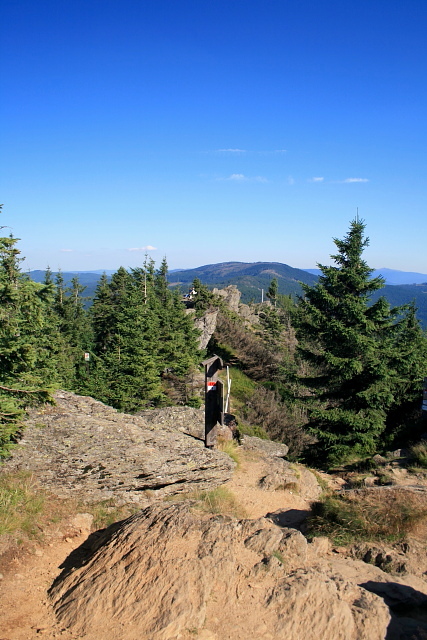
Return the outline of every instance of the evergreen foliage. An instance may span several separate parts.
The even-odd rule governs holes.
[[[41,402],[51,402],[53,389],[60,387],[91,395],[122,410],[131,411],[164,403],[166,399],[161,376],[166,370],[177,379],[184,378],[198,362],[200,355],[197,343],[198,334],[178,292],[172,293],[168,287],[166,258],[156,272],[154,261],[146,258],[143,267],[127,271],[121,267],[109,282],[105,274],[100,278],[90,312],[85,309],[84,287],[75,276],[67,287],[60,271],[53,280],[51,269],[47,269],[42,283],[36,283],[21,272],[17,238],[0,236],[0,456],[5,454],[19,433],[26,407]],[[84,359],[87,351],[90,361]]]
[[[309,409],[310,429],[317,439],[316,452],[318,458],[331,464],[339,462],[351,456],[369,454],[374,452],[386,428],[388,415],[410,397],[419,396],[422,378],[426,371],[426,339],[419,327],[413,307],[392,308],[384,298],[379,298],[373,305],[369,305],[371,294],[382,287],[385,282],[380,278],[371,278],[372,271],[362,258],[362,254],[369,241],[364,235],[365,223],[354,220],[344,240],[333,239],[339,251],[332,257],[336,266],[319,266],[322,273],[316,286],[303,285],[304,295],[299,304],[298,349],[303,361],[309,365],[308,372],[299,379],[304,388],[304,402]]]
[[[49,323],[48,309],[52,299],[52,291],[49,285],[37,284],[21,273],[19,251],[16,247],[17,239],[11,237],[0,237],[0,456],[5,455],[19,430],[25,407],[38,402],[50,401],[50,392],[58,377],[57,373],[60,358],[58,346],[59,335],[55,326]]]
[[[190,318],[186,313],[179,292],[170,292],[167,281],[167,264],[165,258],[156,272],[153,260],[146,258],[143,267],[132,269],[130,274],[122,267],[114,274],[109,284],[105,276],[101,278],[90,313],[94,334],[93,343],[94,361],[91,365],[91,374],[96,380],[96,388],[90,385],[90,394],[122,410],[132,411],[166,402],[161,377],[164,372],[173,373],[176,377],[185,376],[198,361],[197,333]]]
[[[208,310],[212,306],[216,298],[214,294],[210,291],[208,287],[204,284],[197,278],[195,278],[192,283],[192,288],[195,292],[194,297],[194,308],[196,312],[196,317],[201,317],[207,309]]]
[[[269,299],[274,306],[276,307],[277,303],[278,291],[278,282],[277,278],[273,278],[270,283],[269,287],[266,294]]]

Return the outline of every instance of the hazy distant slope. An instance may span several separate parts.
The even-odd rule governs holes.
[[[427,284],[416,285],[411,284],[409,285],[387,285],[382,289],[376,292],[372,297],[372,301],[377,300],[380,296],[384,296],[392,306],[398,306],[409,303],[414,302],[417,309],[417,315],[424,329],[427,329]]]
[[[424,283],[427,283],[427,274],[424,274],[416,272],[407,272],[386,268],[374,269],[372,275],[374,277],[382,276],[384,278],[386,285],[416,285]],[[321,270],[316,268],[311,269],[305,269],[307,272],[317,276],[321,274]]]
[[[206,265],[193,269],[177,271],[169,275],[169,280],[172,285],[180,285],[184,291],[195,278],[199,278],[203,283],[211,287],[215,286],[219,288],[232,284],[236,285],[242,293],[242,301],[247,302],[253,299],[257,302],[261,300],[261,290],[266,291],[272,279],[276,277],[278,281],[280,293],[297,295],[301,293],[300,281],[311,285],[315,283],[317,278],[303,270],[293,268],[285,264],[273,262],[244,263],[240,262],[226,262],[224,263]]]
[[[74,277],[78,277],[80,284],[86,287],[85,291],[83,292],[83,296],[93,298],[97,284],[103,272],[101,271],[93,271],[87,272],[83,271],[67,272],[63,271],[62,274],[66,287],[70,286],[71,281]],[[45,271],[41,270],[34,270],[29,273],[29,277],[36,282],[43,282],[45,275]],[[56,276],[57,272],[53,272],[52,276],[54,281]],[[109,271],[110,274],[115,272]]]

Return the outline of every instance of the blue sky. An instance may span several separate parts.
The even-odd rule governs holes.
[[[370,265],[427,273],[427,159],[427,3],[423,0],[244,0],[138,0],[2,0],[0,30],[3,97],[1,103],[1,202],[5,203],[2,220],[19,237],[26,268],[104,269],[141,265],[146,251],[158,262],[166,255],[170,268],[187,268],[223,261],[278,261],[302,268],[330,262],[329,255],[334,252],[333,237],[343,237],[358,207],[371,243],[364,256]]]

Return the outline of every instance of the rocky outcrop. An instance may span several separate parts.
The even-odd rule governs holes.
[[[61,497],[75,497],[92,502],[110,499],[116,504],[135,503],[141,506],[148,504],[153,498],[200,489],[210,489],[222,484],[230,478],[235,464],[224,452],[208,450],[200,440],[181,433],[167,420],[159,424],[159,416],[153,421],[136,416],[121,413],[89,397],[84,397],[63,391],[56,394],[56,405],[32,410],[19,448],[14,451],[12,457],[4,466],[4,470],[28,470],[34,472],[42,486]],[[199,421],[200,415],[196,410],[188,409],[183,411],[184,415],[195,412]],[[176,419],[179,409],[175,408],[168,420]]]
[[[239,306],[241,295],[241,293],[235,285],[230,285],[222,289],[213,288],[212,293],[222,298],[229,309],[237,314],[239,311]]]
[[[167,407],[159,409],[138,411],[138,415],[142,417],[147,424],[157,428],[165,428],[176,431],[204,440],[205,434],[205,420],[204,409],[198,409],[180,406],[181,407]],[[203,377],[203,386],[204,384],[204,375]]]
[[[219,516],[203,517],[192,512],[191,504],[182,504],[154,505],[120,523],[111,526],[67,562],[67,566],[51,588],[50,596],[60,624],[89,639],[115,636],[116,640],[149,638],[155,640],[202,638],[206,640],[289,639],[320,640],[384,640],[390,619],[389,611],[382,598],[343,578],[326,567],[307,566],[307,542],[300,532],[279,528],[266,519],[237,521]]]
[[[217,319],[218,313],[218,309],[205,311],[204,315],[199,318],[194,318],[194,325],[196,329],[200,331],[199,342],[199,349],[205,349],[216,328]],[[194,310],[191,309],[188,311],[194,313]]]
[[[253,436],[243,435],[241,442],[243,448],[249,451],[253,451],[265,458],[273,457],[274,458],[283,458],[287,455],[289,448],[287,445],[269,440],[265,440]]]

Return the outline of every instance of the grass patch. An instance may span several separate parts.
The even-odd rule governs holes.
[[[200,504],[200,508],[204,511],[214,514],[219,514],[233,516],[231,517],[243,518],[247,516],[245,509],[240,505],[232,492],[227,487],[219,487],[209,491],[199,492],[197,499]]]
[[[94,518],[93,523],[93,527],[95,530],[105,528],[116,522],[117,522],[126,518],[140,510],[140,507],[124,505],[124,506],[117,507],[112,500],[106,500],[98,503],[82,505],[80,511],[92,514]]]
[[[40,532],[38,525],[45,501],[45,496],[37,487],[35,480],[31,473],[22,473],[6,474],[0,475],[0,535],[22,532],[31,537],[36,537]]]
[[[427,469],[427,443],[421,442],[411,447],[410,452],[411,455],[415,460],[416,465],[422,468]]]
[[[209,491],[197,491],[186,494],[170,496],[166,499],[173,501],[193,500],[195,508],[207,513],[226,515],[240,519],[247,517],[247,513],[243,506],[239,503],[234,495],[228,488],[222,486]]]
[[[322,475],[316,470],[310,467],[306,468],[315,476],[317,481],[319,485],[322,490],[322,496],[327,494],[330,490],[330,487],[328,483]]]
[[[377,541],[381,540],[391,542],[404,540],[410,533],[414,533],[420,524],[427,521],[427,502],[424,496],[409,491],[396,489],[361,491],[342,495],[329,495],[312,505],[312,513],[308,520],[308,535],[311,539],[316,536],[328,536],[337,545],[345,545],[360,541]]]
[[[277,550],[276,550],[272,552],[272,556],[275,557],[283,566],[285,563],[285,561],[283,555]]]
[[[240,369],[236,367],[230,367],[230,377],[232,382],[231,387],[231,397],[239,403],[245,403],[247,399],[251,397],[255,391],[257,384],[252,380]]]
[[[239,421],[238,428],[240,434],[256,437],[265,440],[270,440],[269,436],[263,427],[256,425],[251,425],[240,419]]]
[[[233,440],[225,440],[218,438],[218,444],[217,442],[218,449],[227,454],[236,464],[236,469],[240,468],[241,464],[241,459],[239,447],[237,443]]]
[[[134,505],[115,506],[112,500],[107,500],[97,503],[81,503],[73,499],[60,499],[42,490],[31,473],[26,472],[0,474],[0,535],[8,535],[13,540],[23,542],[31,540],[42,540],[44,530],[54,524],[58,524],[79,513],[89,513],[94,516],[93,529],[104,528],[135,513],[139,508]]]

